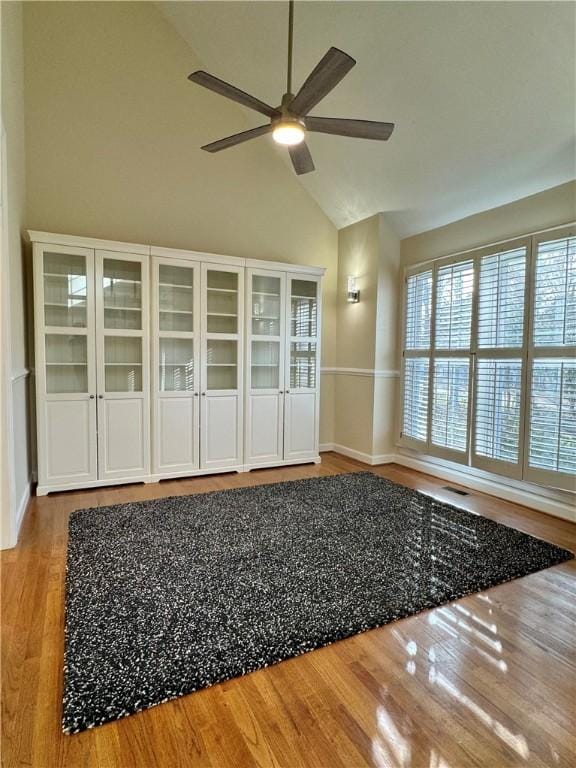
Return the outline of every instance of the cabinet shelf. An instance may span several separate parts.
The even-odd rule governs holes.
[[[83,273],[76,274],[68,273],[58,273],[44,272],[43,275],[45,277],[58,278],[67,280],[70,278],[84,278],[87,276]]]
[[[85,308],[86,301],[86,297],[78,297],[70,301],[75,303],[59,302],[45,302],[43,306],[52,307],[64,307],[68,309],[81,308]]]
[[[208,312],[207,314],[208,316],[217,317],[232,317],[236,318],[238,314],[234,313],[224,313],[212,312]]]
[[[229,368],[233,367],[237,367],[237,363],[209,363],[208,362],[207,367],[225,367]]]
[[[291,298],[294,299],[304,300],[311,301],[316,301],[316,297],[314,296],[305,296],[293,294],[291,294]]]
[[[239,292],[235,289],[221,288],[208,287],[207,290],[210,292],[227,293],[231,293],[235,294]]]
[[[160,313],[164,313],[182,315],[192,315],[194,311],[188,310],[177,310],[159,309]]]
[[[117,306],[104,306],[104,309],[107,310],[129,311],[142,312],[141,307],[137,307]]]
[[[58,366],[56,367],[67,366],[74,367],[87,366],[87,361],[80,361],[78,362],[47,362],[46,365],[47,367]]]
[[[276,293],[265,292],[259,291],[252,291],[252,295],[255,296],[260,296],[271,297],[279,299],[280,298],[280,294]]]
[[[179,284],[175,283],[161,282],[157,284],[160,286],[158,287],[164,287],[175,288],[180,289],[190,290],[194,289],[192,285]]]

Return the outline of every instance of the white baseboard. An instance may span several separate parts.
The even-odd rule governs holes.
[[[15,523],[15,536],[17,541],[21,526],[28,503],[30,499],[31,493],[31,486],[30,481],[25,488],[17,508]]]
[[[395,462],[395,455],[391,454],[373,455],[358,451],[354,449],[334,443],[326,443],[320,445],[320,452],[333,451],[371,466],[380,465]]]
[[[576,522],[576,510],[574,505],[542,496],[529,490],[514,487],[494,479],[486,479],[466,471],[469,468],[454,469],[440,465],[432,461],[399,454],[394,457],[396,463],[439,478],[450,481],[504,500],[513,502],[572,522]]]
[[[22,523],[31,495],[31,486],[29,482],[23,492],[17,506],[14,521],[14,528],[11,532],[11,536],[10,540],[2,538],[1,548],[8,549],[16,546],[18,539]]]

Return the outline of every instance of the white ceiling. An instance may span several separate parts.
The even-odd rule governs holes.
[[[569,2],[296,2],[294,80],[297,88],[332,44],[356,58],[358,64],[312,114],[396,122],[395,132],[387,143],[313,134],[307,138],[317,170],[299,180],[339,229],[377,212],[387,212],[402,238],[552,187],[576,177],[575,123],[576,103],[575,5]],[[285,89],[287,2],[163,2],[158,5],[198,55],[206,70],[276,106]],[[262,124],[262,115],[245,110],[250,127]],[[214,156],[214,162],[226,162],[226,152],[244,152],[240,145]],[[233,133],[223,124],[219,135],[206,135],[206,143]],[[268,135],[255,141],[273,141]],[[197,86],[190,85],[191,100]]]

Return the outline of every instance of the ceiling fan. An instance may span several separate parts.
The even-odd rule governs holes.
[[[305,140],[306,131],[373,140],[388,140],[395,124],[365,120],[333,118],[310,116],[309,112],[336,86],[356,63],[352,57],[335,47],[331,47],[310,74],[296,95],[292,94],[292,65],[294,1],[289,1],[287,88],[279,107],[272,107],[247,93],[220,79],[203,71],[196,71],[189,75],[189,80],[269,117],[270,123],[232,135],[203,146],[203,150],[214,153],[271,132],[275,141],[279,144],[287,146],[296,174],[300,175],[316,170]]]

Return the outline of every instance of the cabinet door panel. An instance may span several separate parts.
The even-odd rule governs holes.
[[[282,443],[283,433],[283,396],[278,393],[266,395],[250,395],[248,402],[248,408],[247,421],[249,430],[247,452],[247,463],[281,461],[283,449]]]
[[[98,476],[100,480],[135,479],[149,474],[149,400],[148,265],[146,257],[135,254],[95,250],[98,395]]]
[[[318,457],[319,401],[319,373],[321,316],[320,295],[320,282],[318,278],[299,275],[289,275],[287,282],[287,321],[289,337],[286,349],[285,439],[284,444],[284,458],[288,460],[314,458]]]
[[[206,469],[242,467],[243,381],[243,326],[244,268],[204,263],[202,267],[202,311],[201,394],[200,444],[201,448],[200,465]]]
[[[85,248],[34,244],[35,335],[36,349],[36,387],[38,446],[38,480],[40,493],[54,485],[62,487],[95,481],[97,476],[96,419],[95,393],[96,389],[94,299],[94,252]]]
[[[245,450],[245,461],[248,466],[258,466],[264,464],[281,463],[283,459],[283,432],[284,428],[283,409],[286,316],[285,303],[285,273],[271,270],[248,269],[246,275],[247,305],[247,372]]]
[[[241,464],[239,411],[237,395],[225,396],[208,396],[203,397],[201,440],[202,452],[202,468],[235,466]]]
[[[144,404],[143,399],[138,397],[133,399],[113,399],[100,401],[99,423],[103,428],[101,432],[99,463],[100,475],[102,479],[128,477],[145,473],[147,451],[144,438],[146,434]]]
[[[154,415],[153,426],[153,472],[161,476],[192,473],[199,468],[199,392],[201,384],[200,359],[201,340],[200,321],[201,287],[200,264],[196,262],[162,257],[155,257],[152,266],[152,390]]]
[[[195,413],[196,409],[197,399],[185,397],[176,398],[160,398],[158,402],[157,423],[157,430],[156,434],[158,463],[157,471],[161,473],[170,473],[183,472],[197,468],[198,460],[195,437],[197,429]]]
[[[46,458],[46,476],[42,478],[42,484],[53,484],[90,482],[96,478],[96,453],[95,406],[93,400],[61,400],[48,400],[44,405],[46,432],[46,443],[43,447]]]
[[[317,415],[316,411],[317,393],[307,393],[287,394],[285,405],[285,446],[284,457],[287,459],[304,458],[316,456],[318,452],[317,443],[317,427],[316,423]]]

